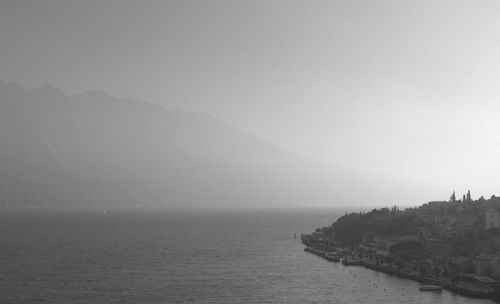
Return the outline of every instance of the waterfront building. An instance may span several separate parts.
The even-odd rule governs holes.
[[[473,262],[475,269],[475,271],[476,275],[481,276],[485,276],[489,275],[492,269],[492,260],[490,257],[484,256],[476,256],[478,257],[474,257]]]
[[[423,243],[424,243],[424,250],[427,255],[432,256],[438,256],[442,255],[446,256],[450,256],[452,251],[452,245],[444,242],[440,239],[425,239]]]
[[[375,237],[375,250],[377,255],[384,256],[390,256],[390,247],[398,242],[398,237],[396,236],[380,235],[380,234],[376,236]]]
[[[359,244],[361,248],[368,249],[372,249],[376,247],[375,239],[379,234],[375,232],[371,231],[367,232],[366,232],[361,235],[361,243]]]
[[[488,229],[496,228],[500,228],[499,221],[499,215],[497,211],[495,209],[491,208],[487,210],[485,214],[485,228]]]
[[[495,254],[491,255],[492,259],[492,265],[493,271],[497,276],[500,275],[500,252],[496,252]]]
[[[472,258],[468,257],[460,256],[456,257],[454,257],[450,260],[449,265],[450,269],[451,269],[456,272],[462,274],[468,272],[472,272],[472,270],[476,271],[475,270]]]

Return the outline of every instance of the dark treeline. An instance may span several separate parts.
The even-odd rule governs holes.
[[[331,230],[335,231],[336,238],[347,245],[357,245],[361,240],[361,235],[366,232],[373,231],[383,234],[392,235],[410,233],[414,233],[417,226],[421,225],[425,225],[425,223],[419,223],[415,212],[402,212],[395,206],[391,208],[374,209],[367,213],[353,213],[347,214],[338,219],[330,228]]]

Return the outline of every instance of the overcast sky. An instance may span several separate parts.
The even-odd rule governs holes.
[[[18,82],[27,87],[38,87],[48,82],[70,95],[89,90],[103,90],[119,97],[131,96],[167,107],[204,112],[269,141],[287,150],[380,176],[388,181],[402,179],[429,186],[421,191],[430,199],[446,199],[454,189],[459,194],[471,189],[473,196],[500,193],[500,1],[288,1],[152,1],[102,0],[68,1],[0,1],[0,77]]]

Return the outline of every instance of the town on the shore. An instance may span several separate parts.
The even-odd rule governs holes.
[[[347,213],[331,225],[319,228],[310,234],[302,234],[302,241],[306,246],[305,251],[315,254],[333,262],[341,261],[345,266],[356,265],[438,286],[466,296],[478,298],[500,298],[500,199],[493,195],[488,200],[483,197],[473,201],[469,190],[461,199],[457,199],[454,191],[448,201],[432,201],[418,207],[401,210],[397,207],[376,209],[369,212]]]

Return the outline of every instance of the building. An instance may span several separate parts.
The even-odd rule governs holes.
[[[375,247],[375,238],[378,237],[378,233],[370,231],[370,232],[363,233],[361,237],[361,241],[360,246],[363,248],[370,249],[374,247]]]
[[[491,208],[485,212],[485,228],[488,229],[496,228],[500,228],[499,221],[499,215],[497,211],[495,209]]]
[[[493,269],[493,260],[491,257],[483,256],[478,256],[473,259],[473,265],[474,263],[475,271],[476,275],[481,276],[487,276]]]
[[[446,243],[439,239],[425,239],[423,243],[424,243],[424,250],[427,255],[434,256],[450,256],[452,251],[452,247],[451,244]]]

